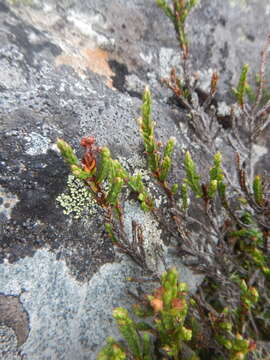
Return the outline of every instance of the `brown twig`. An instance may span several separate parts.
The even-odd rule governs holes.
[[[259,85],[257,90],[256,99],[254,104],[252,108],[252,113],[253,117],[256,112],[260,104],[262,98],[263,90],[265,82],[265,67],[267,58],[267,54],[270,46],[270,34],[269,34],[265,45],[261,53],[260,73]]]

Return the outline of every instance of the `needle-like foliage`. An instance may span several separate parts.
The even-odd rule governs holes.
[[[249,86],[247,80],[247,76],[249,68],[248,64],[245,64],[242,69],[238,84],[236,89],[233,89],[234,93],[241,108],[245,107],[244,106],[245,96],[247,93],[249,89]]]
[[[98,360],[200,360],[256,360],[256,345],[264,354],[270,339],[270,303],[269,299],[270,283],[270,212],[269,183],[266,176],[254,175],[252,159],[255,141],[267,125],[270,112],[269,100],[262,101],[265,88],[265,64],[270,43],[270,35],[262,52],[259,81],[256,93],[252,91],[247,82],[248,65],[244,65],[234,92],[237,103],[229,106],[226,116],[220,115],[217,98],[219,74],[215,71],[211,75],[209,90],[204,91],[198,87],[199,76],[190,72],[189,46],[185,26],[188,15],[198,1],[192,0],[157,0],[158,5],[173,23],[182,54],[182,76],[177,76],[175,68],[171,71],[169,80],[163,81],[173,92],[190,136],[190,146],[183,158],[177,155],[177,162],[173,161],[176,142],[174,137],[163,144],[156,139],[155,128],[156,124],[152,116],[152,97],[148,87],[144,90],[139,129],[143,140],[148,168],[156,185],[155,192],[161,190],[162,206],[157,208],[145,182],[141,175],[131,176],[117,160],[113,159],[108,148],[96,146],[94,137],[83,138],[81,144],[85,150],[82,161],[78,160],[72,148],[64,140],[58,140],[57,145],[63,157],[70,167],[72,174],[83,182],[105,214],[105,229],[113,244],[145,271],[151,273],[152,279],[160,281],[160,286],[150,295],[139,298],[140,302],[134,308],[134,315],[147,320],[137,321],[124,308],[117,308],[112,312],[124,341],[118,343],[111,338],[98,356]],[[143,210],[148,212],[161,226],[169,240],[169,245],[191,269],[206,276],[195,294],[189,294],[186,284],[179,282],[176,268],[168,269],[162,276],[147,266],[144,236],[141,225],[132,220],[132,239],[128,239],[125,230],[123,204],[129,194],[128,190],[137,196]],[[227,161],[231,159],[231,153],[220,154],[223,146],[236,154],[235,170],[228,171]],[[186,174],[176,179],[172,171],[177,166]]]
[[[177,36],[178,41],[181,49],[183,53],[184,58],[187,58],[189,53],[188,43],[187,34],[186,36],[185,26],[186,20],[189,14],[193,7],[195,7],[198,2],[197,0],[172,0],[171,5],[165,0],[157,0],[157,4],[171,20],[174,26]]]

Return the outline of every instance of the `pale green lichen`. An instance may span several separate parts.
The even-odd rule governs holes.
[[[96,214],[98,210],[98,206],[90,191],[85,185],[85,183],[72,175],[69,175],[67,182],[67,191],[59,195],[55,200],[64,208],[63,213],[67,215],[71,215],[73,218],[78,219],[84,218],[86,216],[92,215]]]

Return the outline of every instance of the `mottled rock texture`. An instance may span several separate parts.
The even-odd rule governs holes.
[[[8,349],[1,358],[33,360],[57,359],[72,360],[94,359],[98,350],[108,335],[117,334],[110,315],[113,308],[119,305],[128,306],[132,300],[126,294],[126,277],[139,271],[129,261],[116,259],[114,251],[109,241],[104,235],[102,215],[75,220],[63,214],[63,209],[56,204],[56,197],[66,189],[68,169],[56,150],[54,143],[57,137],[67,140],[77,149],[80,138],[85,135],[94,135],[99,145],[108,145],[114,155],[134,165],[142,163],[143,149],[135,121],[139,114],[141,93],[146,83],[150,85],[154,99],[154,116],[157,122],[157,134],[161,140],[173,135],[177,138],[178,150],[189,145],[189,137],[178,109],[170,104],[171,93],[161,85],[160,78],[167,75],[171,67],[178,64],[179,54],[172,27],[153,0],[58,0],[1,0],[0,5],[0,132],[0,277],[0,313],[10,300],[17,301],[18,321],[24,333],[19,332],[0,314],[2,343]],[[259,55],[268,31],[270,8],[268,0],[201,0],[201,4],[193,11],[188,24],[194,70],[200,71],[207,79],[208,69],[216,69],[221,73],[220,98],[236,83],[241,65],[249,62],[254,73],[258,71]],[[187,269],[182,269],[182,275],[194,289],[197,281]],[[264,149],[261,153],[263,164],[267,156]],[[17,339],[18,353],[14,344],[14,335]],[[3,336],[5,328],[10,330]]]

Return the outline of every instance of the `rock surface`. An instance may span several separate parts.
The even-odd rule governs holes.
[[[178,150],[189,145],[189,140],[180,125],[179,112],[169,104],[170,92],[161,86],[160,78],[167,75],[171,67],[178,64],[179,54],[172,27],[153,0],[90,0],[1,0],[0,5],[0,92],[0,129],[1,133],[0,152],[0,320],[0,359],[43,360],[47,359],[80,360],[93,360],[108,335],[118,336],[111,314],[113,308],[122,305],[128,307],[133,300],[127,296],[126,276],[137,274],[138,269],[126,259],[115,258],[114,250],[104,234],[101,215],[76,219],[63,214],[63,209],[56,203],[56,197],[66,190],[68,170],[59,155],[54,144],[57,137],[67,140],[77,149],[80,138],[85,135],[95,135],[99,145],[108,145],[114,156],[133,166],[140,166],[144,154],[136,123],[141,103],[140,98],[145,84],[150,84],[154,97],[154,117],[157,122],[157,132],[160,140],[174,135],[178,142]],[[270,9],[268,0],[257,1],[205,0],[192,13],[188,27],[192,45],[191,52],[195,70],[200,70],[207,80],[208,69],[217,69],[222,75],[220,97],[236,82],[242,63],[249,63],[254,72],[258,72],[259,54],[267,36]],[[8,316],[2,316],[11,300],[17,304],[16,326],[12,325]],[[182,279],[188,281],[192,290],[200,280],[187,269],[182,267]],[[267,155],[263,149],[261,155],[265,160]]]

